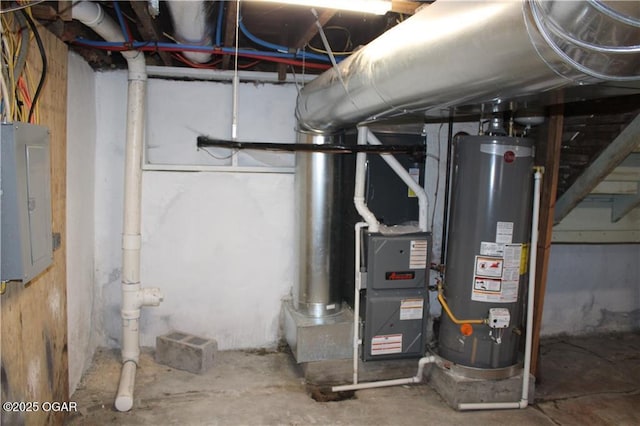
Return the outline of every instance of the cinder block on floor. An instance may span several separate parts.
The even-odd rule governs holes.
[[[208,370],[213,365],[217,350],[217,342],[213,339],[209,339],[178,331],[174,331],[170,333],[156,338],[156,345],[155,358],[156,362],[167,365],[174,368],[187,371],[198,374],[201,374]]]

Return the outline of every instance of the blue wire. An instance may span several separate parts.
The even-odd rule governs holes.
[[[133,41],[129,39],[128,32],[127,32],[125,23],[124,18],[117,0],[113,1],[113,3],[114,9],[116,13],[121,29],[124,38],[129,42]]]
[[[263,47],[274,50],[278,52],[285,53],[289,53],[289,48],[285,46],[275,44],[262,40],[250,33],[246,27],[240,19],[239,27],[243,34],[253,42]],[[327,55],[323,55],[307,52],[302,51],[299,49],[297,49],[294,54],[296,59],[310,59],[322,61],[329,62],[329,59]],[[337,62],[339,62],[339,58],[336,58]]]
[[[224,12],[224,2],[219,2],[219,9],[216,30],[215,40],[216,46],[221,46],[222,42],[221,40],[222,24]]]
[[[263,47],[284,53],[289,53],[289,49],[285,46],[274,44],[260,39],[248,31],[246,27],[243,22],[241,18],[239,22],[239,27],[243,34],[253,42]]]

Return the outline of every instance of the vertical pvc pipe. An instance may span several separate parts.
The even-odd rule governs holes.
[[[122,320],[122,357],[123,363],[118,391],[115,402],[116,409],[120,411],[129,411],[133,405],[133,394],[135,382],[135,374],[140,352],[139,337],[139,319],[142,306],[157,306],[163,298],[161,292],[157,288],[142,289],[140,282],[141,216],[142,155],[144,131],[146,83],[147,77],[144,53],[137,51],[126,51],[121,53],[127,61],[128,70],[127,117],[125,152],[124,198],[122,248],[122,278],[121,282],[122,298],[121,316]],[[90,2],[74,2],[72,12],[73,17],[91,28],[107,41],[123,42],[124,38],[118,25],[104,13],[100,5]]]
[[[424,188],[416,182],[398,160],[391,154],[379,154],[382,158],[403,181],[417,196],[419,205],[419,227],[421,231],[426,232],[427,230],[427,221],[428,199]],[[382,143],[371,131],[367,131],[367,143],[374,145],[382,145]]]
[[[365,186],[366,164],[366,153],[361,152],[356,155],[356,170],[354,196],[354,205],[357,211],[368,225],[369,231],[375,233],[379,232],[379,223],[377,219],[365,203]],[[368,135],[369,131],[367,127],[358,127],[358,145],[367,145]]]
[[[535,289],[536,281],[535,283],[537,255],[538,233],[539,213],[542,172],[542,168],[536,168],[534,176],[534,195],[532,213],[531,238],[529,268],[529,282],[527,306],[527,314],[524,367],[521,394],[521,400],[516,402],[476,403],[462,403],[458,405],[458,409],[462,411],[469,410],[513,409],[522,409],[528,407],[528,402],[531,362],[533,323]]]
[[[358,361],[359,349],[361,341],[359,335],[360,298],[360,291],[362,287],[361,280],[361,240],[362,228],[369,226],[366,222],[358,222],[355,226],[355,257],[354,262],[355,266],[354,271],[355,275],[354,302],[353,338],[353,384],[358,384]]]

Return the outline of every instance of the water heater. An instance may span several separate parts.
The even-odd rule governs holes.
[[[533,164],[534,150],[532,140],[502,136],[462,136],[455,139],[451,192],[450,217],[447,240],[446,271],[443,284],[443,296],[452,315],[443,312],[439,332],[439,353],[443,358],[463,366],[484,369],[501,369],[517,364],[525,329],[524,307],[526,296],[528,245],[530,235]],[[480,320],[482,324],[455,323],[452,318]]]

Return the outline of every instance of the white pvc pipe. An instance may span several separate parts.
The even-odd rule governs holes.
[[[526,408],[528,404],[529,387],[531,363],[533,332],[533,323],[535,288],[536,263],[537,259],[538,230],[540,198],[540,191],[542,175],[540,168],[536,168],[534,176],[534,193],[532,213],[531,238],[530,249],[529,272],[529,282],[527,306],[527,313],[524,366],[521,395],[521,400],[514,402],[474,403],[460,403],[457,408],[462,411],[467,410],[508,409]]]
[[[335,386],[331,388],[333,392],[347,391],[365,389],[384,387],[420,383],[423,379],[424,369],[425,365],[436,362],[435,356],[427,356],[420,359],[418,363],[418,370],[416,375],[412,377],[371,382],[348,385]]]
[[[370,232],[375,233],[379,232],[380,225],[377,219],[365,203],[365,185],[366,163],[366,153],[361,152],[356,155],[356,174],[355,179],[354,202],[355,208],[363,219],[367,222]],[[368,127],[358,127],[358,145],[366,145],[367,141]]]
[[[156,306],[161,302],[163,297],[159,289],[155,288],[142,289],[140,282],[141,214],[142,153],[143,147],[145,109],[145,96],[147,75],[144,53],[137,51],[126,51],[121,53],[127,61],[128,67],[127,120],[126,129],[124,195],[124,208],[122,246],[123,255],[122,274],[122,352],[123,366],[115,406],[120,411],[127,411],[132,408],[136,366],[139,360],[140,349],[139,344],[139,319],[142,306]],[[119,27],[112,19],[105,15],[100,5],[96,3],[82,1],[73,3],[72,16],[91,28],[104,39],[111,42],[121,42],[125,39]]]
[[[354,262],[355,266],[354,277],[355,286],[354,295],[354,310],[353,333],[353,384],[358,384],[358,359],[359,349],[361,342],[359,335],[360,298],[360,291],[362,287],[361,278],[361,233],[363,228],[369,225],[365,222],[358,222],[355,226],[355,257]]]
[[[122,412],[129,411],[133,405],[133,398],[135,381],[136,369],[137,366],[135,362],[131,361],[125,361],[122,367],[120,380],[115,402],[115,406],[117,410]]]
[[[370,232],[379,232],[380,225],[375,216],[369,209],[365,202],[364,194],[365,190],[366,158],[366,153],[359,152],[356,159],[356,174],[354,194],[354,206],[365,222],[358,222],[355,226],[355,272],[353,342],[353,384],[333,387],[333,391],[353,390],[377,387],[392,386],[418,382],[422,380],[422,371],[426,362],[434,362],[435,357],[426,357],[419,360],[419,373],[415,377],[358,384],[358,354],[361,341],[359,337],[359,322],[361,281],[360,260],[361,245],[360,240],[361,229],[368,226]],[[425,191],[409,174],[404,168],[391,154],[380,154],[385,161],[416,194],[419,200],[419,224],[422,231],[427,231],[426,222],[427,200]],[[366,126],[360,126],[358,130],[358,145],[372,144],[381,145],[379,140]]]
[[[426,232],[427,230],[427,221],[428,199],[425,191],[423,187],[411,177],[409,173],[395,157],[391,154],[379,154],[383,159],[403,181],[417,196],[419,205],[419,227],[421,231]],[[382,145],[382,143],[374,134],[374,133],[367,129],[367,143],[374,145]]]

